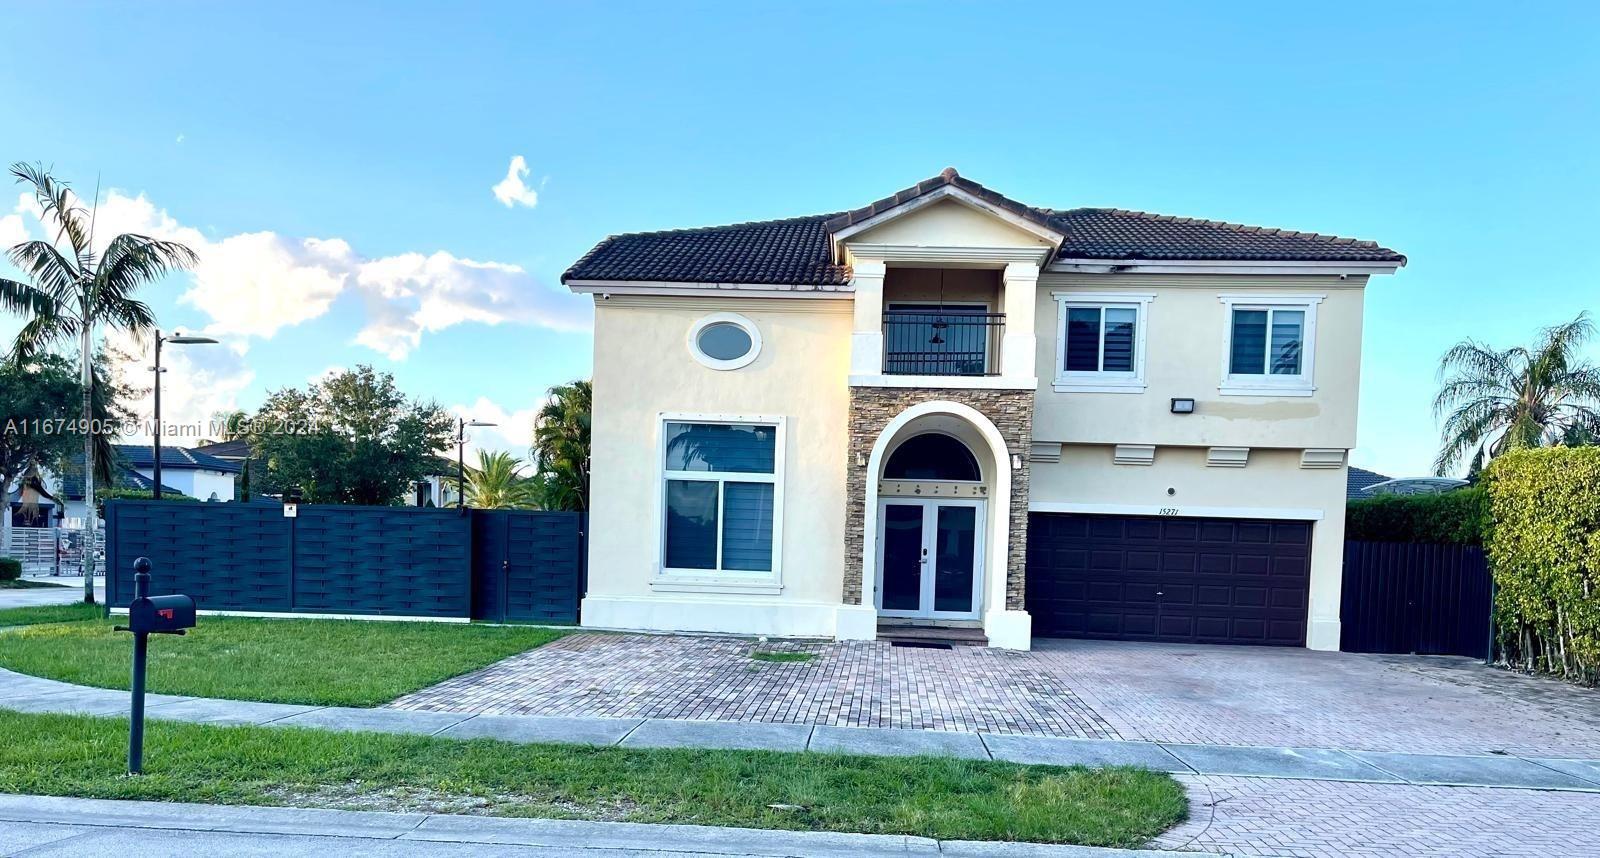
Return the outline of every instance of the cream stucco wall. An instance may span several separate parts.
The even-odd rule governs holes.
[[[1158,447],[1153,465],[1114,465],[1110,445],[1065,444],[1060,463],[1033,462],[1030,507],[1039,511],[1086,511],[1089,506],[1108,513],[1153,514],[1162,509],[1176,515],[1203,517],[1279,517],[1314,521],[1307,645],[1319,649],[1338,649],[1345,509],[1345,468],[1301,469],[1299,450],[1252,449],[1246,468],[1207,467],[1205,447]]]
[[[1044,273],[1040,278],[1036,308],[1039,391],[1034,423],[1034,441],[1177,445],[1348,449],[1355,446],[1365,277],[1283,276],[1110,275]],[[1229,314],[1218,296],[1224,294],[1325,295],[1317,306],[1314,364],[1315,393],[1308,397],[1222,395],[1220,389],[1229,334]],[[1056,392],[1058,306],[1056,292],[1151,294],[1145,339],[1147,388],[1141,393]],[[1195,414],[1171,415],[1170,398],[1195,398]]]
[[[972,247],[977,248],[1016,247],[1047,248],[1050,244],[1039,236],[969,206],[949,200],[941,200],[851,236],[846,245],[866,244],[908,247]]]
[[[851,301],[834,299],[634,298],[618,296],[596,302],[591,501],[590,584],[582,615],[589,626],[829,636],[842,593],[843,518],[848,395],[846,382],[851,320]],[[785,417],[781,563],[782,591],[775,594],[665,591],[654,585],[660,567],[659,518],[662,504],[659,453],[660,414],[672,412]],[[758,359],[744,369],[718,372],[692,358],[686,338],[692,324],[715,311],[739,313],[756,323],[764,342]]]

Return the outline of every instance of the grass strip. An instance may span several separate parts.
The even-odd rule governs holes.
[[[1084,769],[943,758],[862,757],[809,753],[599,748],[259,727],[225,727],[150,721],[145,776],[124,776],[126,719],[0,712],[0,792],[108,798],[418,811],[910,835],[949,839],[1010,840],[1134,848],[1185,818],[1188,807],[1182,787],[1167,774],[1127,768]]]
[[[546,643],[566,633],[560,630],[463,624],[345,620],[200,617],[199,626],[184,637],[155,636],[150,645],[149,690],[155,693],[318,705],[374,706]],[[126,690],[130,678],[131,636],[112,630],[124,617],[38,626],[9,631],[0,644],[0,666],[22,673],[94,687]],[[84,605],[19,609],[19,623],[0,611],[0,626],[54,622],[49,611],[78,611],[60,619],[82,619]]]

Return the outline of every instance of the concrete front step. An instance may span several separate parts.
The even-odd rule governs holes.
[[[882,623],[878,628],[878,638],[885,641],[927,645],[974,646],[988,646],[988,640],[981,628],[933,626],[925,625],[906,625]]]

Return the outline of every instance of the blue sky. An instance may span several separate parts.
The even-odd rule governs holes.
[[[1045,206],[1108,205],[1374,238],[1409,255],[1410,266],[1368,289],[1360,443],[1352,462],[1399,475],[1424,472],[1437,446],[1429,405],[1438,355],[1463,335],[1508,345],[1600,303],[1595,206],[1600,190],[1600,14],[1588,3],[1517,11],[1500,4],[1178,5],[725,3],[422,5],[149,3],[10,5],[0,75],[0,159],[48,162],[87,195],[97,180],[121,197],[107,218],[195,237],[215,260],[202,277],[176,276],[146,294],[167,327],[214,330],[229,344],[175,356],[167,408],[195,415],[228,402],[250,408],[269,390],[364,361],[394,372],[406,391],[513,423],[485,445],[524,447],[527,415],[549,385],[588,373],[587,305],[558,291],[559,272],[607,233],[808,214],[860,205],[949,166],[1010,196]],[[518,154],[527,162],[524,201],[505,204],[491,191]],[[0,195],[0,218],[13,215],[14,195]],[[0,229],[30,228],[23,212]]]

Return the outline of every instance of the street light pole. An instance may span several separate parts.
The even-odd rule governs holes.
[[[154,351],[154,387],[153,394],[154,416],[153,445],[153,475],[152,498],[156,500],[162,500],[161,409],[161,375],[163,371],[160,362],[163,343],[168,342],[181,345],[188,344],[215,344],[218,340],[201,336],[185,336],[180,333],[169,337],[163,337],[158,328],[155,332]]]
[[[458,500],[457,504],[458,510],[464,510],[464,480],[465,476],[464,455],[465,429],[469,427],[491,427],[497,425],[493,423],[462,418],[458,418],[458,435],[457,439],[458,457]]]

